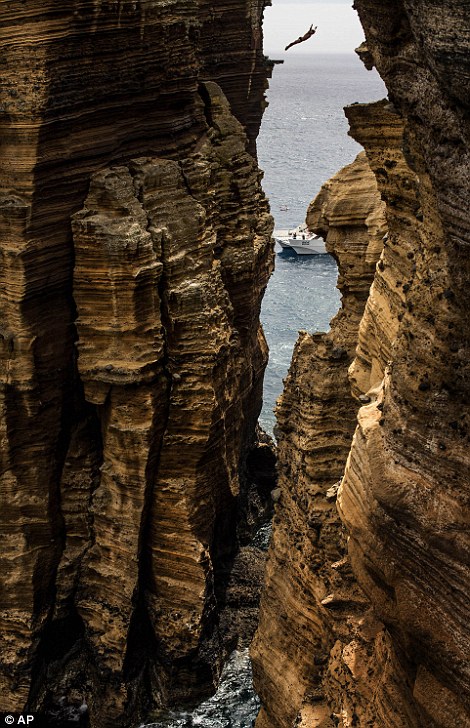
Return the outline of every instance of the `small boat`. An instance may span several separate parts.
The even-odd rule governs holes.
[[[275,239],[278,244],[284,249],[291,249],[290,244],[287,237],[285,238],[280,236],[279,233],[288,232],[286,231],[275,231],[274,234]]]
[[[303,224],[292,230],[280,230],[274,231],[274,238],[283,249],[290,249],[301,255],[311,254],[318,255],[327,253],[323,239],[319,236],[314,234],[307,228],[306,224]]]

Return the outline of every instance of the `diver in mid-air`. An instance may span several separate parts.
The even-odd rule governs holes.
[[[303,42],[307,40],[314,35],[317,29],[317,25],[314,29],[312,24],[307,32],[302,36],[301,36],[296,40],[292,42],[286,46],[285,51],[286,51],[290,48],[295,45]]]

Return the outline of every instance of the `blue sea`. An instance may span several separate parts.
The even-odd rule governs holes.
[[[282,65],[276,65],[268,94],[269,106],[265,114],[258,143],[259,166],[265,171],[264,188],[269,200],[277,229],[295,226],[304,221],[308,205],[325,181],[345,165],[353,160],[361,148],[347,135],[348,127],[342,108],[349,103],[378,100],[386,95],[383,83],[375,72],[367,72],[355,55],[293,55]],[[270,348],[270,361],[266,372],[264,402],[261,423],[267,431],[273,433],[275,402],[282,390],[282,379],[286,376],[298,330],[325,331],[339,306],[339,295],[336,289],[337,267],[331,256],[304,256],[277,254],[275,271],[267,288],[262,307],[262,322]],[[218,690],[213,697],[190,712],[176,710],[148,726],[154,728],[252,728],[259,709],[259,701],[253,690],[248,649],[233,653],[224,670]]]
[[[276,228],[294,227],[304,221],[308,205],[330,177],[355,158],[361,148],[348,134],[348,124],[343,111],[344,105],[377,100],[386,96],[385,86],[376,72],[368,72],[355,54],[331,55],[296,55],[287,58],[284,64],[275,66],[268,94],[269,106],[265,113],[258,142],[259,165],[264,171],[263,185],[269,200]],[[301,256],[276,254],[276,267],[263,300],[261,318],[271,354],[265,377],[264,402],[260,425],[271,434],[275,421],[273,411],[289,366],[298,330],[326,331],[340,304],[339,293],[336,289],[337,267],[331,256]]]

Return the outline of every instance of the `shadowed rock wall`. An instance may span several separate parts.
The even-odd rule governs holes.
[[[1,469],[2,516],[1,683],[4,709],[43,708],[65,696],[69,704],[89,703],[93,725],[117,725],[156,705],[193,698],[210,688],[218,676],[224,637],[218,633],[217,573],[236,549],[236,514],[246,454],[254,442],[267,350],[258,319],[262,294],[272,266],[271,222],[253,153],[268,71],[261,49],[263,2],[174,0],[35,2],[1,3],[0,219]]]
[[[388,87],[390,101],[347,108],[352,134],[364,146],[386,208],[388,232],[357,333],[356,355],[350,367],[350,386],[360,412],[349,455],[337,442],[345,426],[349,387],[345,386],[340,408],[332,407],[330,389],[339,392],[336,367],[326,369],[317,383],[318,351],[305,333],[299,341],[279,410],[281,503],[277,510],[259,631],[254,647],[255,671],[263,705],[258,726],[351,726],[456,728],[469,723],[468,622],[469,371],[469,319],[466,291],[470,279],[468,202],[469,190],[469,14],[465,2],[383,2],[355,0],[368,43],[360,51],[368,66],[375,64]],[[345,529],[341,528],[331,507],[313,521],[311,500],[324,505],[335,480],[342,475],[336,503]],[[273,653],[282,654],[282,675],[273,666]],[[317,444],[322,440],[332,445],[326,459]]]

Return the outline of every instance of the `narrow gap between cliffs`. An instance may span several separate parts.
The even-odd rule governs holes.
[[[358,99],[365,102],[384,96],[384,88],[377,74],[368,74],[351,50],[350,55],[294,55],[275,71],[268,96],[270,106],[265,115],[258,140],[259,165],[264,171],[264,189],[269,198],[276,228],[295,228],[305,220],[308,205],[328,179],[346,165],[352,162],[361,148],[348,135],[348,124],[342,108]],[[264,404],[260,419],[261,427],[271,436],[276,435],[274,404],[281,394],[299,328],[312,332],[329,330],[329,322],[340,308],[340,297],[336,287],[338,272],[336,261],[329,255],[298,255],[291,251],[283,252],[276,245],[276,269],[267,288],[262,307],[261,318],[270,349],[270,358],[265,377]],[[253,690],[248,646],[232,654],[225,667],[217,694],[190,712],[173,712],[152,725],[161,728],[186,728],[197,725],[231,728],[252,728],[259,709],[259,701]],[[264,525],[247,548],[267,547],[271,528]]]

